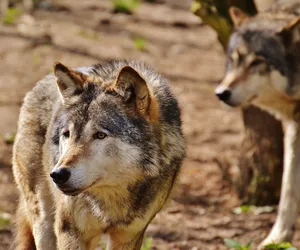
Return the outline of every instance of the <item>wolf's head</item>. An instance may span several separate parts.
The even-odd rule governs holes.
[[[248,103],[257,98],[264,98],[264,96],[270,94],[270,88],[275,91],[284,96],[288,96],[290,73],[296,67],[292,57],[287,53],[288,49],[300,40],[300,18],[293,19],[290,15],[282,16],[282,14],[270,14],[258,15],[252,18],[233,6],[230,10],[230,14],[235,26],[234,31],[230,38],[227,54],[226,73],[224,79],[217,88],[215,92],[219,99],[232,106],[242,105]]]
[[[142,76],[130,66],[124,66],[119,68],[115,76],[106,79],[97,74],[96,70],[89,76],[68,68],[60,63],[54,65],[55,76],[62,103],[53,120],[51,136],[52,140],[52,155],[55,166],[50,175],[58,188],[66,194],[73,195],[94,187],[104,187],[125,185],[146,176],[156,176],[159,171],[155,162],[159,137],[157,130],[159,120],[158,107],[155,99]]]

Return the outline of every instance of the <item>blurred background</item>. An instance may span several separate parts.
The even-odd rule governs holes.
[[[177,187],[172,199],[163,211],[159,213],[148,228],[145,249],[217,250],[228,249],[223,242],[225,238],[235,239],[244,244],[252,240],[253,248],[266,236],[275,219],[279,191],[271,188],[269,192],[262,195],[245,189],[254,184],[241,173],[241,162],[245,163],[244,154],[250,153],[245,148],[244,138],[250,135],[245,132],[243,120],[247,129],[247,115],[239,109],[230,109],[221,104],[214,95],[214,89],[223,76],[225,61],[224,43],[214,30],[215,26],[206,17],[218,10],[215,2],[224,2],[216,0],[197,1],[193,3],[189,0],[63,0],[33,1],[33,5],[24,5],[19,1],[1,0],[0,47],[0,250],[8,250],[12,237],[12,224],[18,198],[11,171],[11,154],[20,106],[26,93],[44,76],[52,71],[52,66],[55,61],[59,61],[71,67],[90,65],[103,60],[121,58],[142,60],[167,77],[174,92],[178,98],[182,111],[183,128],[187,146],[187,155]],[[258,10],[265,10],[272,0],[259,0],[255,2]],[[299,225],[293,245],[300,247]],[[276,176],[276,185],[280,188],[280,177]],[[256,10],[246,7],[248,12],[254,14]],[[253,162],[253,151],[247,159]],[[232,24],[225,18],[230,31]],[[280,160],[274,165],[282,165]],[[205,3],[209,9],[203,9]],[[255,162],[265,160],[257,158]]]

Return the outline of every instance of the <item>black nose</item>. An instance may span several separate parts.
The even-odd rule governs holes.
[[[57,170],[51,172],[50,175],[53,180],[56,184],[63,184],[67,182],[71,174],[69,170],[66,168],[60,168],[56,169]]]
[[[231,95],[231,91],[229,90],[225,90],[221,92],[216,92],[217,97],[222,101],[226,102],[227,101],[228,101]]]

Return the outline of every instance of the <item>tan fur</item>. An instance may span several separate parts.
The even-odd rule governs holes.
[[[226,74],[223,80],[216,90],[216,95],[223,101],[231,106],[237,106],[253,104],[267,111],[283,122],[284,128],[284,168],[280,200],[276,221],[271,231],[265,240],[260,244],[259,249],[263,249],[267,245],[274,242],[278,243],[292,240],[298,212],[298,204],[300,200],[300,153],[300,105],[299,48],[300,34],[299,1],[294,1],[295,7],[292,12],[286,12],[282,10],[282,6],[274,6],[275,11],[263,12],[254,17],[247,17],[239,10],[233,9],[229,12],[236,27],[230,40],[229,44]]]
[[[84,70],[73,70],[59,63],[54,65],[54,75],[46,76],[26,97],[21,110],[13,155],[13,173],[21,195],[19,206],[16,240],[16,250],[34,249],[41,250],[94,250],[103,234],[108,236],[108,250],[137,250],[141,247],[146,228],[168,199],[178,173],[184,154],[183,138],[180,128],[180,118],[178,109],[177,118],[164,117],[160,109],[166,107],[159,102],[167,102],[166,97],[160,100],[154,90],[154,85],[162,96],[166,95],[172,100],[176,112],[176,101],[167,88],[166,82],[140,64],[128,65],[122,62],[90,67],[95,74],[88,75]],[[94,139],[99,132],[109,133],[103,128],[98,128],[99,124],[105,118],[120,126],[124,126],[124,116],[129,119],[137,119],[140,124],[130,123],[140,127],[150,135],[148,144],[143,142],[144,134],[133,127],[133,133],[126,134],[118,127],[122,133],[116,133],[102,140]],[[49,173],[64,169],[71,172],[67,187],[59,185]],[[116,119],[112,116],[99,119],[87,114],[84,108],[88,103],[96,115],[122,109],[122,117]],[[149,152],[142,148],[152,150],[151,158],[144,164],[144,155]],[[174,119],[177,125],[173,127],[162,119]],[[101,107],[108,103],[120,106]],[[134,143],[130,143],[133,137],[138,138]],[[68,115],[74,119],[64,120]],[[63,120],[56,121],[57,116]],[[105,75],[112,70],[111,75]],[[63,134],[68,130],[68,136]],[[86,91],[84,96],[81,91]],[[54,130],[58,127],[59,131]]]
[[[285,33],[291,33],[292,35],[292,39],[291,39],[294,44],[299,42],[300,40],[300,17],[294,19],[280,32]]]
[[[69,167],[75,164],[80,158],[80,157],[85,156],[85,151],[86,153],[88,149],[87,147],[85,148],[78,146],[73,145],[73,147],[69,149],[68,153],[59,161],[58,165],[62,166]]]
[[[24,210],[24,205],[20,205],[22,204],[20,201],[19,206],[17,211],[16,220],[16,225],[18,229],[15,236],[16,237],[16,241],[14,243],[11,247],[12,250],[14,249],[25,250],[36,250],[33,236],[30,224],[27,219],[22,212],[23,208]]]
[[[235,26],[237,26],[241,24],[243,22],[249,18],[249,16],[241,10],[239,8],[235,7],[230,7],[229,12],[231,18]]]
[[[148,114],[149,112],[149,118],[152,122],[157,123],[159,122],[159,107],[158,103],[156,99],[151,93],[151,90],[150,93],[150,104]]]
[[[262,92],[259,96],[249,101],[265,110],[266,110],[284,123],[285,140],[284,155],[284,168],[281,193],[277,219],[270,233],[260,246],[259,249],[264,249],[264,246],[273,242],[277,243],[287,241],[291,241],[294,233],[294,224],[295,226],[298,210],[298,203],[300,200],[299,188],[300,190],[300,155],[297,153],[300,149],[300,108],[299,110],[300,100],[296,100],[277,90],[271,84],[267,85],[261,90]],[[231,85],[232,89],[236,87],[236,85]],[[242,90],[243,85],[239,86]],[[247,91],[245,87],[243,91]]]
[[[137,109],[142,115],[146,115],[148,113],[149,107],[151,104],[151,102],[148,89],[145,81],[137,72],[130,67],[128,66],[124,66],[120,71],[115,82],[114,83],[112,87],[116,92],[121,92],[123,95],[127,88],[133,88],[136,96],[136,100],[135,104]]]
[[[88,77],[85,75],[81,73],[68,68],[62,64],[58,62],[57,61],[54,65],[54,73],[56,77],[58,86],[62,91],[68,88],[67,87],[66,82],[71,81],[69,82],[75,83],[76,86],[80,88],[81,88],[86,81]],[[64,76],[62,75],[65,75],[70,78],[66,80]]]

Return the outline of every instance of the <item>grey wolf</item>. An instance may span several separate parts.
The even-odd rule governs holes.
[[[17,214],[16,239],[14,249],[63,250],[91,250],[96,248],[102,235],[107,235],[108,239],[107,248],[111,250],[136,250],[140,249],[146,228],[168,199],[173,188],[185,155],[184,141],[181,128],[180,112],[176,99],[169,89],[166,79],[141,62],[111,61],[88,67],[71,69],[60,63],[55,64],[54,73],[44,77],[26,96],[20,114],[16,139],[13,152],[13,173],[20,192],[19,208]]]
[[[220,100],[233,107],[251,103],[267,111],[283,122],[285,131],[284,168],[281,193],[277,219],[271,231],[259,248],[262,248],[269,243],[274,242],[290,241],[294,233],[300,195],[300,109],[300,1],[290,0],[286,1],[280,1],[272,6],[270,10],[260,13],[253,17],[248,16],[240,10],[234,7],[229,10],[235,27],[230,39],[227,54],[226,73],[224,79],[216,89],[216,94]]]

